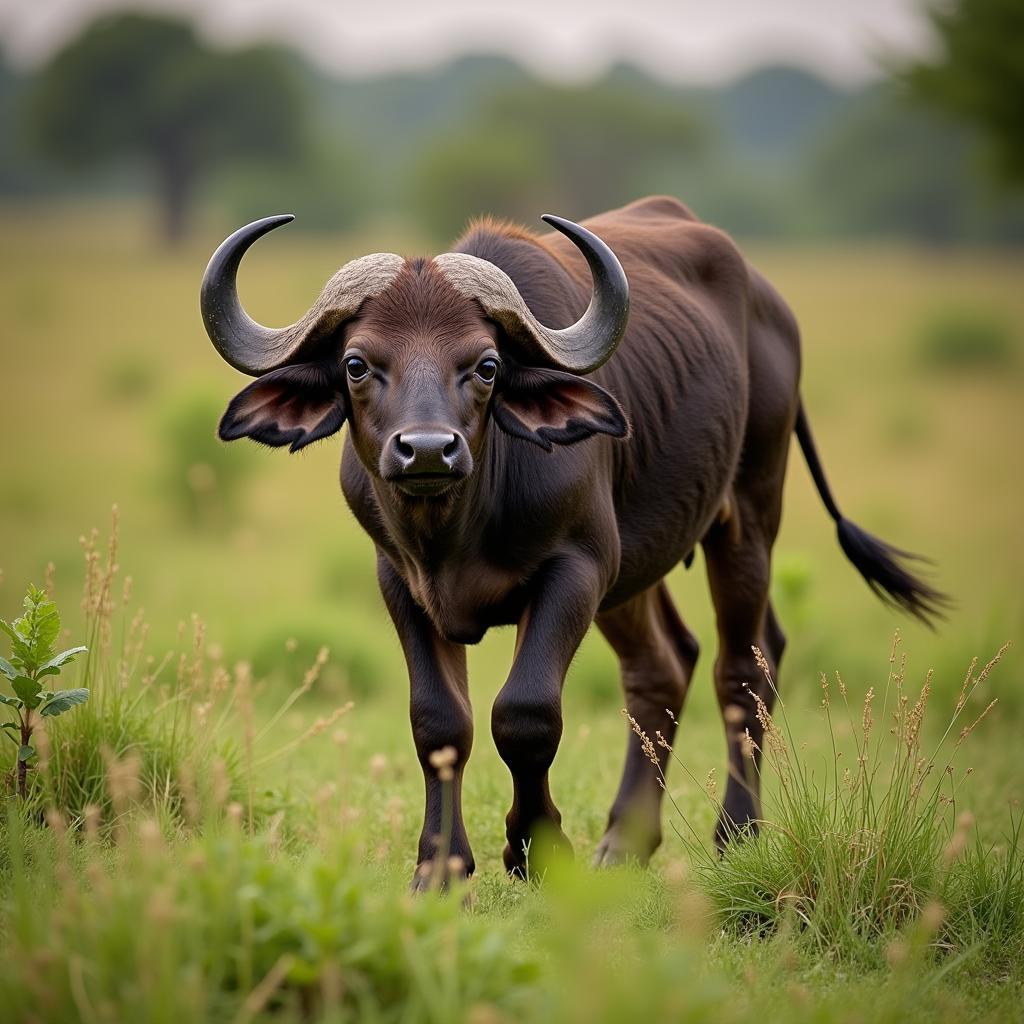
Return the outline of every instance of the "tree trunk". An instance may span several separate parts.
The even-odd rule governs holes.
[[[180,147],[172,143],[160,154],[158,167],[160,198],[162,210],[162,238],[168,245],[176,245],[184,238],[186,227],[188,206],[192,196],[194,179],[191,163]]]

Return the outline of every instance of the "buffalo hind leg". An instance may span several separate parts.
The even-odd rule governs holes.
[[[777,527],[777,517],[764,522],[764,506],[740,508],[739,523],[734,520],[713,528],[703,542],[711,591],[716,613],[719,647],[714,674],[716,694],[725,727],[728,752],[728,775],[722,809],[715,831],[715,841],[720,849],[734,836],[756,830],[761,815],[759,793],[760,750],[763,744],[763,727],[757,716],[755,693],[771,712],[775,694],[757,663],[752,649],[755,644],[763,653],[775,682],[785,640],[769,600],[771,550]],[[744,735],[748,730],[756,750],[753,761],[744,752]]]
[[[657,732],[671,745],[698,654],[698,643],[679,617],[665,583],[660,582],[622,605],[597,617],[597,624],[620,660],[622,682],[628,713],[653,741]],[[661,841],[661,813],[662,791],[655,768],[643,750],[640,739],[631,727],[628,732],[626,756],[620,785],[610,811],[606,831],[597,848],[594,865],[607,866],[631,860],[646,863]],[[666,771],[670,751],[657,744],[655,749],[662,773]]]

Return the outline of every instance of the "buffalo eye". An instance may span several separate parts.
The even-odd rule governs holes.
[[[476,368],[475,373],[478,378],[484,382],[490,384],[495,380],[498,370],[498,361],[492,358],[488,358],[481,361]]]
[[[365,378],[369,372],[369,366],[364,359],[354,356],[347,359],[345,362],[346,371],[350,380],[355,381],[359,381]]]

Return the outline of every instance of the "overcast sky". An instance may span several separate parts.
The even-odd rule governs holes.
[[[616,60],[630,60],[669,80],[715,82],[767,62],[789,61],[808,66],[841,82],[859,82],[877,74],[877,56],[926,52],[931,39],[919,0],[615,0],[521,0],[489,3],[484,0],[133,0],[0,0],[0,34],[9,57],[22,66],[38,62],[70,36],[96,11],[130,7],[190,13],[209,36],[225,43],[263,38],[294,42],[324,67],[349,75],[428,67],[465,52],[507,53],[549,77],[586,78]]]

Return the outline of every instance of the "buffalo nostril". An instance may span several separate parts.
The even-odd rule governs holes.
[[[458,435],[450,431],[413,430],[403,432],[395,436],[395,450],[402,465],[402,471],[407,474],[446,474],[454,469],[455,455],[462,443]]]

